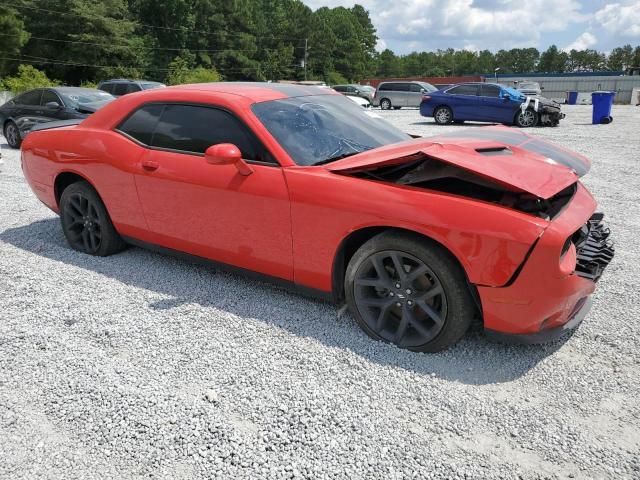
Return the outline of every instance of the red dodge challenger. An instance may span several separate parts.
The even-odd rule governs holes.
[[[613,256],[613,248],[593,198],[578,179],[590,168],[588,159],[512,128],[500,127],[461,129],[445,137],[413,138],[331,90],[293,85],[249,83],[221,83],[179,86],[123,96],[87,119],[46,124],[29,133],[22,146],[22,169],[35,195],[61,217],[62,228],[71,247],[86,254],[107,256],[131,244],[184,254],[256,274],[345,303],[368,336],[416,351],[438,351],[457,342],[474,321],[481,321],[486,333],[499,340],[535,343],[553,339],[579,324],[589,309],[596,282]]]

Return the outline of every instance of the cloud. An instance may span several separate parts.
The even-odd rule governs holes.
[[[427,50],[442,48],[463,48],[466,44],[493,50],[539,45],[541,38],[547,39],[550,33],[565,31],[571,24],[585,21],[585,17],[581,12],[581,3],[576,0],[380,0],[361,0],[357,2],[367,9],[381,39],[394,50],[405,53],[414,49]],[[354,2],[343,0],[302,0],[313,9],[323,6],[340,6],[351,7]]]
[[[640,37],[640,0],[625,4],[617,3],[610,4],[605,6],[594,14],[594,20],[610,33],[614,33],[623,37]]]
[[[569,52],[572,50],[584,50],[593,46],[597,43],[597,38],[592,33],[588,32],[584,32],[571,43],[564,48],[563,51]]]

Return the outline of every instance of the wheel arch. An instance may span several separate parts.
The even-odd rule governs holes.
[[[54,181],[54,194],[56,205],[59,208],[60,199],[63,192],[68,186],[81,181],[88,183],[96,192],[102,201],[102,198],[94,184],[84,176],[74,171],[64,171],[57,174]]]
[[[467,270],[460,258],[445,245],[433,237],[417,231],[402,227],[392,226],[368,226],[350,232],[340,243],[334,257],[332,268],[332,295],[334,300],[338,303],[342,303],[345,298],[344,285],[344,279],[347,266],[349,262],[355,253],[362,245],[375,236],[387,232],[394,232],[421,240],[425,240],[436,245],[449,255],[452,260],[459,266],[464,274],[468,287],[480,314],[482,312],[479,295],[476,286],[470,282]]]

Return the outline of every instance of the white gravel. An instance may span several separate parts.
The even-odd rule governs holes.
[[[339,316],[336,306],[284,292],[272,286],[134,248],[109,258],[93,258],[67,248],[57,218],[35,199],[22,177],[18,154],[3,143],[4,168],[0,174],[0,479],[59,478],[70,479],[185,478],[355,478],[378,479],[423,478],[537,478],[640,479],[640,246],[640,138],[640,108],[615,106],[612,125],[590,126],[590,106],[565,107],[568,116],[558,128],[536,128],[533,132],[586,154],[595,162],[586,182],[605,211],[616,242],[616,257],[598,286],[593,311],[573,337],[543,347],[505,346],[488,343],[479,333],[469,334],[457,347],[437,355],[409,353],[368,339],[348,315]],[[380,113],[409,132],[426,135],[462,127],[438,127],[412,109]]]

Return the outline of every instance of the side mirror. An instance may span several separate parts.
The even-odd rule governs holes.
[[[48,109],[53,110],[57,110],[62,108],[60,104],[57,102],[53,101],[45,104],[45,107]]]
[[[216,165],[227,165],[234,164],[242,176],[247,176],[253,173],[253,169],[242,159],[241,152],[236,145],[228,143],[222,143],[220,144],[212,145],[205,151],[205,159],[209,164]]]

